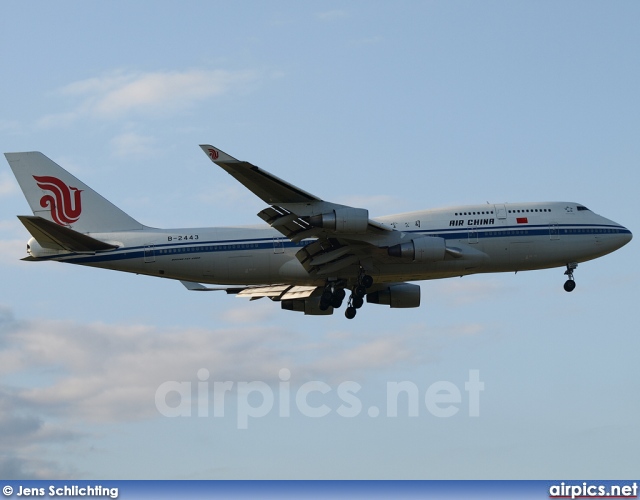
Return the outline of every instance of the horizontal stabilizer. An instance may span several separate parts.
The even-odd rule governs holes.
[[[55,223],[38,216],[18,216],[19,219],[30,233],[42,247],[55,250],[64,250],[81,253],[105,251],[119,248],[115,245],[109,244]]]

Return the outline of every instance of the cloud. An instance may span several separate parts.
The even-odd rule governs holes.
[[[344,368],[348,366],[355,372],[365,371],[377,368],[381,369],[396,366],[400,363],[416,361],[414,354],[408,344],[406,337],[396,335],[387,337],[375,338],[369,342],[359,343],[353,347],[337,351],[335,355],[322,358],[311,364],[311,368],[319,373],[327,374],[344,372]]]
[[[221,319],[229,323],[236,324],[260,323],[272,318],[275,315],[282,312],[275,308],[274,307],[270,300],[265,299],[261,300],[259,304],[253,303],[251,305],[251,314],[247,314],[247,299],[238,299],[244,303],[240,306],[227,309],[222,315]]]
[[[0,478],[60,478],[78,475],[77,471],[66,469],[64,462],[47,458],[59,456],[60,450],[82,448],[102,434],[106,424],[136,422],[162,418],[155,404],[156,391],[163,383],[171,381],[196,383],[199,369],[208,369],[210,391],[214,381],[262,381],[276,388],[280,371],[284,367],[291,371],[293,386],[315,380],[336,384],[348,380],[364,382],[367,378],[398,367],[420,366],[438,359],[438,355],[447,343],[446,335],[439,331],[430,331],[420,324],[390,336],[386,328],[363,332],[327,330],[310,338],[307,332],[270,325],[267,305],[253,322],[242,318],[239,311],[231,311],[227,316],[229,327],[205,328],[194,327],[176,328],[134,324],[86,323],[37,319],[17,320],[9,307],[0,307],[0,435],[6,436],[0,443]],[[7,382],[19,379],[19,387]]]
[[[441,339],[440,332],[431,335],[422,327],[417,327],[406,333],[390,336],[386,330],[359,335],[330,332],[312,341],[303,333],[260,325],[271,315],[266,309],[253,323],[239,318],[240,310],[229,313],[229,320],[238,325],[231,328],[206,329],[194,328],[180,329],[133,325],[81,324],[72,322],[41,320],[17,321],[9,309],[3,308],[0,322],[0,376],[12,376],[29,373],[29,380],[41,380],[17,391],[14,397],[21,405],[60,415],[74,416],[93,421],[131,421],[155,416],[152,393],[159,384],[168,380],[193,380],[199,368],[208,368],[212,380],[262,380],[268,383],[276,381],[279,370],[285,367],[299,374],[320,379],[348,379],[371,372],[409,363],[420,364],[424,362],[419,353],[433,344],[433,338]]]
[[[62,479],[72,479],[78,475],[70,471],[62,470],[56,462],[39,458],[35,453],[27,457],[21,456],[16,453],[10,453],[0,457],[0,477],[5,480],[44,480],[53,478]]]
[[[5,389],[0,389],[0,409],[2,413],[0,416],[0,432],[3,437],[2,447],[10,446],[16,444],[23,446],[45,442],[62,442],[74,440],[83,435],[73,430],[69,430],[47,423],[40,417],[33,415],[24,414],[24,408],[20,407],[20,402],[10,392]],[[20,408],[19,412],[12,412],[12,408],[16,408]]]
[[[260,77],[256,71],[238,71],[193,69],[184,71],[149,72],[145,73],[119,71],[92,78],[74,82],[58,90],[60,96],[81,101],[71,111],[45,116],[39,120],[39,125],[45,127],[69,123],[81,118],[112,119],[135,113],[156,116],[191,107],[199,102],[231,92],[238,89],[245,89]]]
[[[2,438],[0,442],[0,477],[4,479],[47,479],[52,477],[69,478],[73,475],[61,469],[56,462],[43,457],[46,448],[50,445],[57,446],[73,442],[84,435],[72,429],[66,429],[62,426],[45,422],[41,417],[29,413],[28,409],[21,404],[14,391],[9,390],[5,387],[0,386],[0,434]],[[6,310],[0,311],[3,316],[0,320],[2,325]]]
[[[143,136],[134,132],[127,132],[113,138],[111,141],[114,155],[120,157],[147,156],[153,153],[157,141],[153,137]]]
[[[29,386],[13,389],[13,402],[18,407],[55,417],[94,422],[124,422],[158,417],[154,402],[155,391],[162,382],[195,380],[199,368],[208,368],[211,380],[259,380],[277,384],[279,370],[285,367],[298,374],[319,379],[352,379],[354,375],[391,367],[399,363],[418,362],[412,354],[410,343],[421,335],[397,335],[389,338],[386,331],[348,339],[327,337],[314,343],[304,333],[263,325],[268,313],[263,314],[260,321],[240,323],[237,313],[230,313],[230,318],[236,325],[231,328],[205,329],[201,328],[161,328],[144,325],[83,324],[69,321],[34,320],[22,321],[14,319],[10,310],[4,308],[0,322],[0,377],[22,378],[33,382]]]
[[[8,197],[18,192],[17,183],[13,177],[6,172],[0,172],[0,198]]]
[[[20,132],[22,128],[19,122],[11,120],[0,119],[0,132],[4,134],[12,134]]]
[[[12,219],[10,220],[0,220],[0,230],[6,233],[7,232],[15,233],[16,235],[20,233],[24,230],[24,226],[16,219]]]
[[[26,245],[30,235],[26,234],[22,239],[4,240],[0,240],[0,253],[3,257],[2,266],[16,266],[24,264],[20,262],[20,259],[27,257]]]
[[[30,237],[30,235],[21,223],[16,219],[10,220],[0,220],[0,226],[4,239],[0,239],[0,254],[3,258],[0,266],[11,266],[24,265],[19,260],[27,256],[26,249],[26,244]]]

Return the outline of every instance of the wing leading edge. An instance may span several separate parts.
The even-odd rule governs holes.
[[[322,200],[307,192],[248,162],[238,160],[211,145],[200,145],[202,149],[210,159],[264,201],[269,204],[318,202]]]
[[[323,275],[337,272],[345,268],[371,259],[371,255],[377,247],[388,245],[389,240],[396,240],[402,234],[390,227],[369,219],[368,210],[328,202],[289,183],[266,171],[250,163],[238,160],[217,148],[210,145],[200,145],[202,149],[208,157],[270,206],[261,211],[258,216],[290,240],[298,242],[308,238],[315,238],[314,242],[303,247],[296,256],[308,272]]]

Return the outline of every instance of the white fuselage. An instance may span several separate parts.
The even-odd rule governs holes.
[[[389,256],[385,248],[376,248],[368,271],[377,283],[441,278],[478,273],[517,271],[559,267],[572,262],[583,262],[610,253],[627,243],[632,237],[628,229],[573,202],[551,202],[465,206],[415,212],[379,217],[374,220],[414,236],[437,236],[445,239],[447,246],[460,250],[461,257],[451,257],[435,262],[421,262]],[[146,228],[138,231],[92,233],[95,238],[117,244],[117,250],[92,254],[46,252],[35,257],[128,272],[203,283],[227,285],[267,284],[280,283],[322,286],[327,277],[312,277],[303,267],[294,254],[311,241],[291,242],[275,230],[266,226],[219,228],[161,229]]]

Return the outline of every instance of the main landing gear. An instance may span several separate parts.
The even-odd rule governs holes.
[[[367,291],[373,284],[373,278],[365,273],[362,267],[357,279],[356,285],[352,288],[350,296],[348,300],[348,306],[345,311],[345,316],[349,319],[353,319],[356,315],[357,310],[363,306]],[[325,287],[320,298],[319,309],[325,311],[332,307],[336,309],[341,307],[346,295],[344,286],[346,284],[344,280],[329,282]]]
[[[345,317],[348,319],[353,319],[356,315],[357,309],[361,308],[364,303],[364,298],[366,294],[366,290],[373,285],[373,278],[369,275],[365,274],[364,270],[361,267],[360,273],[358,277],[357,284],[353,287],[351,295],[348,302],[348,306],[345,311]]]
[[[346,294],[344,288],[339,287],[329,284],[325,288],[320,299],[320,304],[319,306],[320,310],[325,311],[330,307],[337,308],[341,307],[341,306]]]
[[[567,281],[564,284],[564,289],[566,292],[570,292],[574,290],[576,286],[574,279],[573,272],[578,266],[576,262],[566,264],[567,269],[564,274],[568,277]]]

